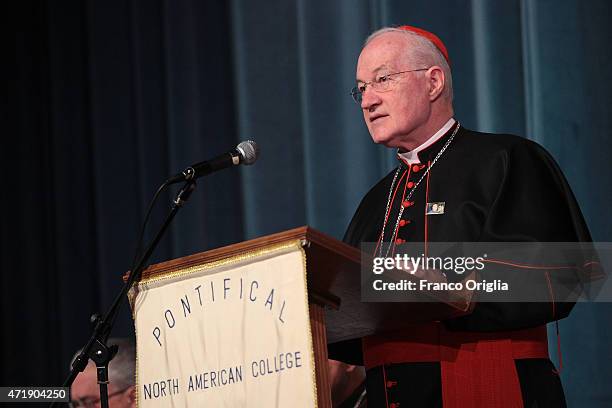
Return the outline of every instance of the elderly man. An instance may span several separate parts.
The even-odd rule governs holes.
[[[108,345],[118,345],[119,349],[117,354],[109,364],[109,383],[108,387],[109,407],[114,408],[131,408],[136,406],[135,389],[135,347],[134,342],[130,339],[116,338],[112,338],[108,340]],[[91,408],[100,406],[100,396],[95,363],[90,360],[85,370],[76,377],[71,389],[71,407],[82,407]]]
[[[410,26],[380,29],[368,38],[358,59],[356,81],[352,96],[362,109],[364,120],[374,142],[397,150],[398,166],[375,185],[362,200],[346,232],[345,241],[357,247],[363,242],[376,242],[376,256],[390,256],[399,244],[406,242],[532,242],[567,242],[590,241],[589,233],[570,189],[554,160],[543,148],[526,139],[510,135],[490,135],[467,130],[454,118],[452,82],[448,53],[442,41],[432,33]],[[330,347],[330,357],[366,365],[368,405],[375,407],[563,407],[565,401],[558,373],[548,357],[545,323],[568,316],[572,303],[556,303],[552,298],[550,303],[479,303],[470,315],[445,321],[409,326],[398,332],[376,334],[362,339],[356,352],[345,343]],[[539,272],[532,275],[544,279]]]

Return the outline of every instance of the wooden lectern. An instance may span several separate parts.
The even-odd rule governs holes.
[[[328,359],[327,344],[358,338],[378,332],[397,329],[409,323],[434,320],[464,314],[467,309],[466,305],[435,303],[361,303],[360,265],[362,260],[362,253],[358,250],[309,227],[305,226],[275,234],[165,262],[151,266],[144,271],[142,279],[152,278],[176,270],[218,261],[245,253],[288,242],[300,241],[306,253],[306,260],[309,312],[316,371],[316,379],[318,407],[332,407],[328,371]]]

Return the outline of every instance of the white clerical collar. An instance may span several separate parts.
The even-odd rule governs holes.
[[[450,118],[437,132],[422,144],[410,151],[398,153],[399,158],[408,164],[420,163],[418,153],[430,146],[440,139],[441,137],[445,135],[456,122],[454,118]]]

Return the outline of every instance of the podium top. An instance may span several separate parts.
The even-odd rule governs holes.
[[[308,255],[313,246],[318,249],[317,256],[325,256],[321,261],[329,261],[331,257],[337,257],[341,261],[351,265],[358,271],[361,254],[359,250],[333,238],[308,226],[302,226],[293,229],[218,248],[171,260],[152,265],[143,271],[141,279],[149,279],[176,270],[218,261],[236,256],[246,252],[255,251],[286,242],[297,241],[302,241],[302,246],[306,247]]]

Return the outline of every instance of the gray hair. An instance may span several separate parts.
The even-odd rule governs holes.
[[[435,45],[428,39],[414,32],[394,27],[384,27],[372,33],[368,37],[364,43],[364,47],[370,43],[375,38],[383,34],[391,32],[397,32],[407,36],[411,42],[411,47],[409,48],[408,55],[409,60],[417,66],[431,66],[435,65],[441,68],[445,77],[445,86],[441,96],[450,103],[453,99],[453,95],[452,76],[450,67],[445,57]]]
[[[134,341],[129,338],[109,338],[107,342],[108,345],[116,345],[119,347],[116,355],[111,361],[109,365],[109,381],[120,388],[126,388],[135,385],[136,355],[136,350]],[[76,352],[71,361],[71,366],[78,355],[80,354],[81,350]]]

